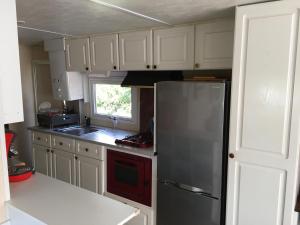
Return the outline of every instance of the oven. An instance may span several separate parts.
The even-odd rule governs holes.
[[[152,163],[151,159],[125,153],[112,150],[107,150],[107,191],[111,193],[131,200],[149,206],[151,206],[152,167]]]

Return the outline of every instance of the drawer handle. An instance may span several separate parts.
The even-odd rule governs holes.
[[[87,148],[85,148],[85,151],[88,152],[90,150]]]
[[[41,140],[41,138],[39,137],[37,137],[37,140]]]
[[[63,143],[64,142],[59,142],[59,146],[60,144],[62,147]]]
[[[51,150],[51,153],[54,153],[54,150]]]
[[[48,154],[50,151],[48,148],[47,150],[46,150]]]
[[[78,158],[76,155],[75,157],[74,157],[76,161]]]

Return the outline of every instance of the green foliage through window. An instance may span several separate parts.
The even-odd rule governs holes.
[[[96,113],[98,114],[112,116],[127,118],[132,118],[131,105],[131,88],[125,87],[121,87],[120,85],[104,84],[95,84],[96,96]]]

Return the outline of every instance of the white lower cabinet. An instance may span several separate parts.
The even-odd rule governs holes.
[[[96,193],[103,194],[103,163],[103,146],[79,141],[76,142],[78,149],[75,154],[75,140],[70,138],[65,138],[53,135],[51,138],[58,141],[56,147],[61,149],[53,148],[53,142],[51,147],[34,143],[33,145],[34,167],[36,171],[45,175],[50,176],[59,180],[69,183]]]
[[[36,171],[45,175],[51,176],[51,156],[49,147],[42,146],[34,144],[33,145],[33,151],[34,159],[33,161],[34,167]]]
[[[147,220],[148,221],[147,215],[145,215],[145,214],[141,212],[141,213],[126,223],[124,224],[127,225],[146,225],[148,224]]]
[[[76,183],[79,187],[101,194],[103,193],[103,184],[102,180],[103,166],[103,162],[99,160],[86,157],[82,156],[76,156]]]
[[[58,150],[51,150],[52,156],[52,177],[66,182],[71,184],[75,184],[75,180],[74,173],[75,171],[74,154]]]

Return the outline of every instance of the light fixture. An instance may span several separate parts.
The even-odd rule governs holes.
[[[90,1],[101,5],[104,6],[118,10],[126,13],[134,15],[140,17],[150,20],[167,25],[171,25],[170,26],[172,25],[164,21],[148,16],[131,10],[108,3],[101,0],[88,0]]]

